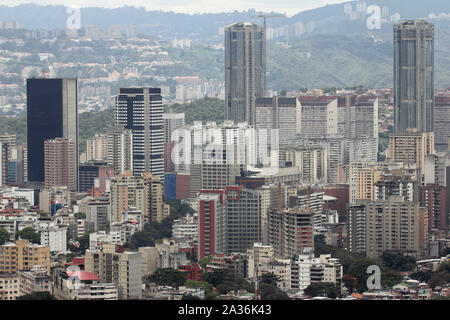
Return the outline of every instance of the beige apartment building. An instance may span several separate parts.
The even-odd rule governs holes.
[[[136,210],[144,212],[145,216],[145,221],[151,220],[152,221],[160,222],[170,213],[170,207],[164,203],[164,185],[159,176],[153,176],[149,173],[145,173],[140,176],[133,176],[132,172],[126,172],[123,174],[115,177],[111,182],[110,202],[111,204],[111,219],[112,223],[117,222],[122,222],[122,216],[124,211]]]
[[[0,300],[16,300],[16,298],[20,296],[19,282],[19,278],[17,274],[15,273],[9,273],[1,274],[0,272]]]
[[[91,251],[87,250],[85,257],[85,271],[98,275],[100,282],[107,283],[113,283],[117,284],[119,291],[119,299],[123,300],[132,299],[142,299],[142,258],[140,252],[129,252],[118,250],[114,244],[104,244],[102,250]]]
[[[423,175],[425,171],[424,167],[425,161],[425,156],[428,155],[435,154],[434,141],[434,132],[417,132],[410,130],[405,133],[394,133],[389,136],[389,147],[387,151],[387,159],[395,162],[413,165],[421,169],[421,174]]]
[[[0,273],[15,273],[22,270],[31,270],[35,266],[39,266],[44,269],[48,275],[50,271],[50,247],[36,244],[32,244],[27,240],[17,240],[15,244],[11,243],[0,246]]]
[[[366,228],[366,256],[370,258],[377,258],[381,256],[383,252],[388,251],[398,252],[418,258],[426,256],[426,249],[428,246],[428,213],[426,208],[420,207],[418,203],[406,201],[400,196],[392,196],[387,200],[370,201],[366,205],[366,215],[365,220]]]

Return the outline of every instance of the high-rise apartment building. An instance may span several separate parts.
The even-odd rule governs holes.
[[[313,230],[313,218],[314,214],[312,210],[310,209],[296,207],[294,208],[272,209],[268,211],[269,239],[269,244],[273,246],[276,257],[291,258],[295,255],[303,252],[303,250],[307,248],[314,249]]]
[[[347,204],[347,212],[346,223],[347,229],[346,248],[349,252],[361,254],[365,254],[366,248],[366,206],[364,201],[359,201],[363,203],[355,204]]]
[[[373,200],[388,200],[392,196],[402,196],[407,201],[415,202],[419,200],[418,191],[418,187],[419,183],[415,180],[414,176],[400,173],[398,174],[392,174],[384,173],[376,181],[373,186]]]
[[[179,142],[171,140],[178,140],[178,137],[183,135],[176,134],[172,137],[172,133],[179,129],[183,128],[185,125],[185,113],[163,113],[164,127],[164,172],[172,172],[176,170],[175,163],[178,160],[172,159],[172,153],[174,150],[174,145]]]
[[[447,193],[446,187],[435,184],[427,184],[419,187],[419,199],[420,205],[428,209],[428,228],[430,232],[433,229],[447,230],[448,226],[448,210],[446,201]]]
[[[101,282],[114,283],[118,285],[119,293],[119,299],[123,300],[130,299],[142,299],[142,258],[140,252],[127,252],[119,249],[113,244],[103,244],[102,250],[90,251],[91,250],[86,251],[85,260],[85,271],[96,274]]]
[[[106,160],[108,151],[107,136],[108,135],[102,134],[95,134],[95,136],[90,139],[89,138],[86,142],[87,147],[86,151],[87,157],[86,161],[93,160]]]
[[[131,129],[127,129],[123,127],[118,126],[107,133],[107,162],[108,166],[112,167],[115,175],[121,174],[127,171],[133,171],[133,134]]]
[[[0,143],[0,187],[4,187],[7,185],[8,181],[8,155],[9,151],[8,144],[6,143]]]
[[[198,198],[199,217],[198,220],[198,259],[202,259],[206,256],[225,252],[226,228],[226,207],[225,205],[226,199],[224,190],[202,190]]]
[[[0,246],[0,273],[14,273],[21,270],[31,270],[34,266],[38,266],[44,269],[49,275],[50,269],[50,247],[48,246],[32,244],[27,240],[16,240],[16,242],[7,244]]]
[[[100,231],[104,231],[109,232],[111,227],[111,209],[109,199],[105,198],[96,198],[91,200],[87,203],[86,210],[86,222],[93,223],[95,230]]]
[[[313,137],[331,135],[336,135],[338,132],[338,100],[336,97],[328,96],[299,96],[300,107],[300,111],[298,128],[298,132],[303,135],[309,137]]]
[[[225,119],[237,122],[246,122],[251,125],[256,125],[255,106],[257,97],[264,97],[266,88],[266,45],[265,32],[262,27],[252,23],[235,23],[225,28]]]
[[[328,179],[327,176],[328,169],[327,164],[327,152],[324,148],[317,146],[311,146],[295,147],[289,146],[291,147],[281,147],[279,152],[280,158],[280,163],[284,163],[285,166],[289,166],[298,167],[302,175],[302,183],[309,183],[313,184],[319,181],[326,183]]]
[[[79,184],[78,188],[79,192],[93,192],[93,189],[98,190],[99,194],[104,194],[106,190],[106,180],[114,176],[114,171],[112,167],[108,166],[106,161],[102,160],[90,160],[86,163],[79,165]]]
[[[8,148],[8,159],[11,159],[13,150],[16,146],[16,135],[14,134],[10,134],[6,133],[4,134],[0,134],[0,145],[6,143]]]
[[[424,175],[425,163],[425,156],[435,154],[434,141],[434,132],[419,132],[409,131],[411,132],[395,133],[389,135],[389,146],[387,152],[387,158],[395,162],[411,165],[415,165],[416,168],[420,169],[421,174]]]
[[[361,138],[372,139],[376,139],[376,143],[378,140],[378,111],[379,101],[377,97],[368,95],[347,95],[349,96],[338,97],[338,134],[350,139],[357,139]]]
[[[75,164],[78,165],[78,113],[77,90],[77,79],[27,79],[27,132],[28,156],[28,181],[35,182],[45,182],[44,142],[51,139],[60,138],[72,139],[75,147]],[[77,169],[74,180],[77,181]]]
[[[163,176],[164,172],[164,133],[163,110],[161,92],[161,88],[123,88],[118,90],[118,94],[116,98],[115,115],[115,125],[123,126],[127,129],[132,130],[133,148],[133,173],[137,175],[148,171],[154,175]]]
[[[419,258],[427,255],[428,239],[428,212],[426,208],[420,207],[419,203],[406,201],[402,197],[394,196],[386,200],[371,201],[366,204],[366,256],[370,258],[378,258],[386,251],[392,251],[401,253]]]
[[[420,132],[432,132],[434,119],[433,115],[434,99],[434,25],[422,20],[407,20],[395,25],[393,34],[394,36],[394,132],[400,133],[405,132],[409,129],[415,129]]]
[[[143,212],[146,221],[150,221],[161,222],[165,217],[169,215],[169,207],[164,202],[164,187],[159,176],[153,176],[149,173],[145,173],[140,176],[134,176],[130,172],[117,176],[111,180],[110,196],[111,210],[111,222],[122,222],[123,215],[124,211],[135,210]]]
[[[435,96],[434,119],[434,126],[435,142],[435,146],[436,152],[446,152],[450,151],[450,147],[449,143],[450,137],[450,95],[443,94],[439,94]]]
[[[244,253],[253,246],[254,242],[261,242],[261,196],[258,191],[245,188],[242,186],[230,186],[225,189],[226,203],[226,254],[237,253]]]
[[[299,132],[298,127],[298,117],[300,113],[300,104],[297,98],[280,97],[276,96],[270,98],[263,98],[261,97],[256,99],[256,124],[255,126],[256,130],[265,129],[269,131],[279,129],[279,141],[280,145],[287,145],[290,139],[294,139]]]
[[[45,177],[44,182],[47,189],[54,187],[66,186],[71,191],[76,191],[78,183],[77,178],[78,169],[76,151],[77,153],[77,148],[73,140],[64,138],[56,138],[51,140],[46,140],[44,143],[44,169]]]

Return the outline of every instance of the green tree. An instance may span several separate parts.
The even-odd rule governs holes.
[[[32,243],[36,243],[39,244],[40,242],[40,235],[31,227],[27,227],[23,229],[19,231],[18,231],[16,235],[17,239],[21,239],[28,240]]]
[[[17,300],[57,300],[55,297],[48,292],[46,291],[40,291],[38,292],[33,292],[33,293],[17,297]]]
[[[412,279],[419,280],[417,281],[428,283],[428,282],[431,278],[432,274],[432,272],[428,271],[419,271],[410,275],[409,277]]]
[[[382,268],[381,273],[381,285],[384,287],[392,287],[402,282],[403,277],[396,271],[388,268]]]
[[[399,271],[409,271],[413,270],[416,266],[416,260],[414,257],[406,256],[400,253],[396,253],[384,252],[382,255],[383,265],[394,270]]]
[[[275,274],[271,273],[264,273],[261,278],[261,283],[270,284],[268,285],[276,286],[277,284],[278,278]]]
[[[175,269],[171,268],[158,268],[152,275],[148,276],[148,280],[159,285],[177,287],[181,286],[186,282],[185,277],[183,273]]]
[[[277,287],[269,284],[263,283],[262,282],[259,286],[260,296],[261,296],[261,300],[290,300],[289,296],[287,294]]]
[[[218,287],[221,283],[222,284],[226,281],[233,282],[234,278],[231,270],[227,269],[219,269],[211,272],[207,272],[204,276],[204,281],[205,281],[209,283],[214,287]]]
[[[155,240],[150,232],[144,231],[137,231],[132,235],[129,243],[127,243],[127,247],[133,249],[141,247],[151,247],[155,245]]]
[[[0,245],[2,245],[6,243],[10,239],[10,235],[8,231],[4,228],[0,227]]]
[[[206,269],[206,265],[210,263],[212,257],[211,256],[207,256],[199,260],[198,265],[199,263],[199,265],[202,269]]]
[[[335,284],[327,282],[314,282],[316,283],[312,283],[304,290],[304,294],[313,297],[326,297],[334,299],[340,295],[340,291]]]

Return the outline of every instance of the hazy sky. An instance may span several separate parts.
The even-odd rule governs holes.
[[[327,4],[342,3],[350,0],[0,0],[0,4],[11,6],[26,3],[33,3],[45,5],[50,4],[81,7],[96,6],[107,7],[111,8],[125,6],[123,5],[143,6],[150,10],[158,10],[191,13],[218,12],[227,12],[236,10],[240,11],[250,9],[254,9],[260,11],[274,11],[291,15],[307,9],[311,9],[323,6]]]

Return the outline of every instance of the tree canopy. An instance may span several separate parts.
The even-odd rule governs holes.
[[[40,292],[35,292],[21,296],[17,297],[17,300],[57,300],[55,297],[48,292],[46,291],[38,291]]]
[[[40,235],[31,227],[27,227],[17,232],[16,235],[17,239],[21,239],[28,240],[32,243],[40,244]]]
[[[147,277],[149,281],[150,281],[157,284],[157,285],[177,287],[181,286],[186,282],[185,277],[183,273],[175,269],[171,268],[158,268],[154,273]]]
[[[2,245],[6,243],[10,239],[10,235],[8,231],[4,228],[0,227],[0,245]]]

